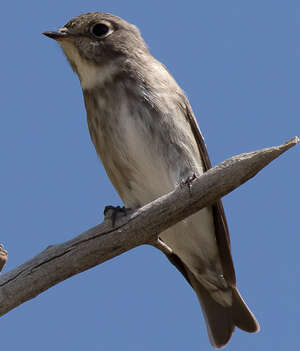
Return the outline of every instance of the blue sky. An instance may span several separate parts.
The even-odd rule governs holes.
[[[165,64],[188,95],[205,138],[213,164],[240,153],[278,144],[300,133],[299,109],[300,51],[299,40],[300,4],[297,0],[235,1],[111,1],[52,1],[5,2],[1,4],[1,52],[0,157],[1,161],[0,184],[1,241],[9,251],[9,259],[5,271],[12,269],[50,245],[67,240],[102,221],[102,212],[105,205],[121,203],[98,160],[89,137],[80,85],[56,43],[41,35],[42,31],[56,29],[74,16],[94,10],[114,13],[138,25],[153,55]],[[210,349],[201,311],[193,291],[159,251],[145,245],[68,280],[15,309],[0,319],[1,347],[6,350],[85,350],[206,350]],[[227,350],[292,350],[298,348],[300,319],[299,194],[300,150],[298,146],[279,158],[255,178],[224,198],[224,203],[231,233],[232,245],[239,289],[261,324],[261,332],[253,336],[236,330]]]

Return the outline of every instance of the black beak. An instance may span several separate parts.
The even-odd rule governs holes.
[[[55,40],[59,40],[63,39],[68,38],[71,36],[67,31],[49,31],[41,33],[48,37]]]

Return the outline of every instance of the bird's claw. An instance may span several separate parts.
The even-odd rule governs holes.
[[[188,186],[189,190],[190,196],[192,196],[192,194],[191,190],[193,181],[197,178],[196,174],[194,172],[193,174],[180,182],[180,187],[182,188],[184,186]]]
[[[105,218],[111,218],[112,224],[113,228],[114,227],[117,219],[118,214],[121,213],[125,216],[127,216],[128,212],[129,211],[132,209],[128,208],[127,208],[119,206],[114,206],[108,205],[110,206],[106,206],[104,210],[104,214]]]

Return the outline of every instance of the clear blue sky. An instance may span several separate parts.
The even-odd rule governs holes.
[[[299,64],[300,1],[296,0],[237,1],[106,1],[8,1],[1,4],[1,69],[0,140],[1,144],[0,201],[1,225],[0,240],[9,251],[9,260],[5,271],[12,269],[50,245],[67,240],[102,221],[102,210],[106,204],[117,205],[121,203],[97,158],[89,137],[80,85],[56,43],[41,35],[42,31],[56,29],[75,15],[96,10],[114,13],[138,25],[152,53],[167,66],[189,97],[205,138],[213,164],[240,153],[278,144],[300,133]],[[194,293],[174,267],[169,264],[162,254],[150,247],[140,247],[98,267],[71,278],[12,311],[0,319],[1,349],[10,350],[122,350],[210,350],[201,311]],[[254,336],[236,330],[227,350],[296,350],[299,346],[300,307],[299,301],[300,277],[299,187],[300,151],[299,145],[279,158],[255,178],[224,198],[224,203],[231,233],[233,253],[240,290],[260,322],[261,332]]]

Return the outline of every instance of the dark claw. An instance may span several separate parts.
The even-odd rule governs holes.
[[[104,216],[107,217],[110,211],[112,212],[110,216],[111,218],[113,228],[115,225],[118,213],[123,213],[124,216],[127,216],[128,212],[128,211],[132,210],[130,208],[126,208],[123,206],[124,207],[117,206],[113,206],[109,205],[111,206],[106,206],[104,210]]]
[[[192,194],[191,190],[193,181],[197,178],[196,174],[194,173],[186,179],[181,181],[180,186],[181,187],[185,186],[186,185],[188,186],[189,190],[190,196],[192,196]]]

